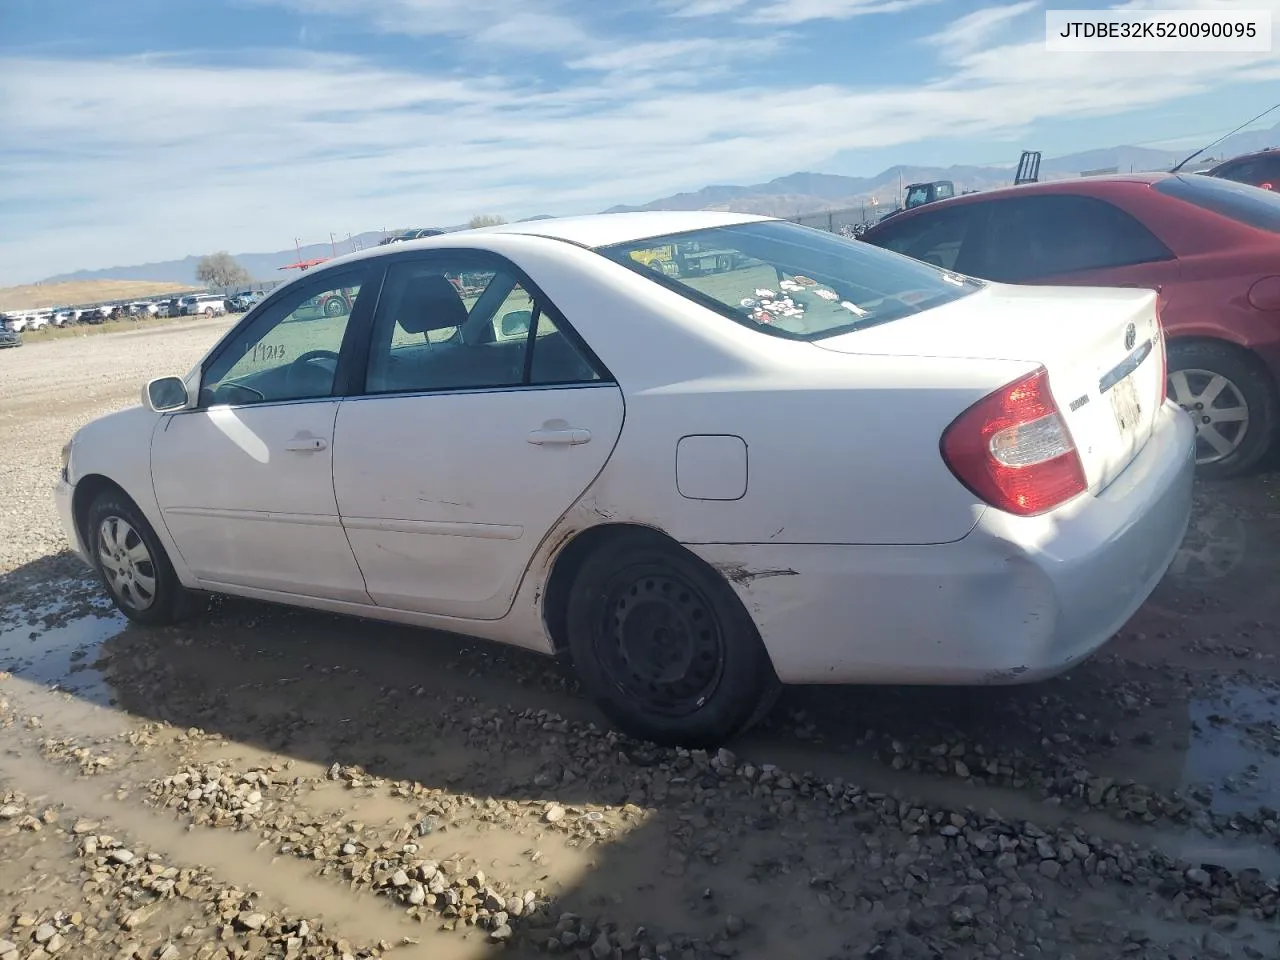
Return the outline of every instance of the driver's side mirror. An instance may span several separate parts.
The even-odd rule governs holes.
[[[507,313],[502,318],[500,324],[500,330],[503,338],[512,338],[527,335],[532,319],[532,311],[522,310]]]
[[[186,408],[189,403],[189,396],[185,382],[181,377],[169,376],[154,379],[147,383],[143,393],[143,404],[154,412],[166,412]]]

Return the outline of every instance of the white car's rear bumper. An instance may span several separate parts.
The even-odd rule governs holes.
[[[857,683],[995,684],[1025,682],[1052,676],[1081,661],[1107,642],[1144,602],[1167,570],[1185,534],[1190,513],[1193,472],[1194,426],[1186,415],[1169,403],[1159,413],[1153,435],[1129,467],[1098,496],[1084,496],[1052,514],[1022,519],[992,510],[985,511],[972,532],[961,541],[937,545],[695,545],[690,548],[727,575],[756,622],[780,679],[792,683]]]

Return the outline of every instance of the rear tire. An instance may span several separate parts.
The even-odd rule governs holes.
[[[780,687],[755,625],[727,582],[693,555],[657,534],[639,531],[619,535],[598,547],[584,561],[568,596],[566,632],[570,654],[583,685],[607,717],[627,735],[665,745],[715,748],[763,717]]]
[[[85,540],[95,567],[117,608],[133,622],[149,626],[169,625],[201,612],[207,605],[209,596],[183,588],[164,549],[151,526],[137,508],[119,492],[109,490],[99,495],[90,506],[86,517]]]
[[[1169,397],[1191,415],[1197,426],[1197,474],[1204,479],[1230,479],[1246,473],[1267,453],[1276,431],[1277,417],[1276,388],[1264,368],[1247,353],[1230,344],[1202,341],[1174,342],[1168,347]]]

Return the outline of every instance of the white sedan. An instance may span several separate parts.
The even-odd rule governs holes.
[[[329,262],[274,291],[232,328],[190,374],[149,382],[143,404],[86,425],[67,446],[56,498],[68,536],[127,616],[145,625],[172,622],[210,591],[461,632],[571,658],[585,686],[623,731],[660,742],[717,745],[766,712],[780,683],[1002,684],[1060,673],[1102,646],[1155,588],[1180,544],[1190,515],[1194,427],[1165,396],[1164,344],[1152,291],[1024,288],[977,282],[859,242],[778,220],[701,212],[608,215],[507,225],[383,246]],[[310,303],[341,298],[343,312],[318,315]]]

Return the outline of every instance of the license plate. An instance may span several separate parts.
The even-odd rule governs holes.
[[[1132,433],[1137,427],[1142,411],[1136,385],[1131,375],[1115,385],[1110,392],[1112,408],[1118,428],[1122,434]]]

